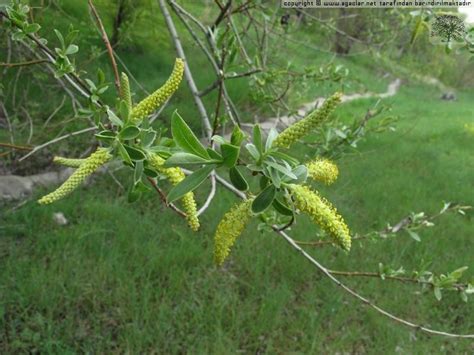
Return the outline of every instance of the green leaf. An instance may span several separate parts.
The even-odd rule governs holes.
[[[286,167],[270,161],[266,161],[265,164],[271,167],[289,177],[294,180],[298,179],[297,178],[297,176],[291,171]]]
[[[254,160],[258,161],[260,158],[260,154],[257,149],[255,145],[250,143],[247,143],[245,147],[254,159]]]
[[[418,242],[422,241],[421,240],[419,235],[415,232],[409,229],[406,229],[405,227],[406,232],[407,231],[411,238]]]
[[[270,176],[270,178],[273,184],[278,188],[280,188],[281,184],[281,178],[277,171],[274,169],[270,167],[267,167],[267,170]]]
[[[450,273],[449,276],[457,280],[460,278],[461,278],[462,274],[469,268],[467,266],[463,266],[463,267],[457,269]]]
[[[245,138],[245,135],[243,131],[236,125],[233,130],[231,137],[231,144],[240,147],[241,144]]]
[[[122,129],[119,134],[119,137],[125,140],[130,140],[135,138],[140,134],[140,130],[138,127],[134,126],[127,126]]]
[[[260,213],[267,209],[272,203],[275,198],[276,194],[276,189],[274,185],[269,185],[256,197],[252,204],[252,211],[255,213]]]
[[[132,185],[128,193],[127,198],[128,203],[133,203],[139,200],[142,194],[140,190],[135,187],[137,185]]]
[[[68,46],[65,52],[66,55],[70,55],[74,54],[78,52],[79,48],[77,45],[72,44]]]
[[[31,34],[37,32],[41,27],[40,25],[36,23],[31,23],[33,24],[28,24],[24,30],[27,34]]]
[[[133,184],[129,191],[128,196],[128,202],[131,203],[135,202],[141,197],[143,193],[148,191],[151,189],[141,181],[138,182],[134,184]]]
[[[215,168],[214,164],[209,166],[206,166],[196,171],[187,177],[178,184],[172,188],[167,197],[168,203],[175,201],[183,196],[187,193],[194,190],[204,182],[204,181]]]
[[[221,162],[223,161],[223,157],[219,153],[214,150],[210,148],[207,148],[207,151],[210,157],[215,160],[219,162]]]
[[[142,176],[144,168],[143,165],[143,161],[139,161],[135,163],[134,178],[134,182],[135,184],[141,181]]]
[[[275,198],[273,202],[273,206],[277,212],[283,215],[288,216],[293,216],[293,210],[291,209],[283,203],[276,198]]]
[[[439,302],[442,298],[442,296],[441,289],[439,287],[435,286],[434,289],[434,293],[435,297]]]
[[[205,159],[199,156],[192,154],[183,152],[179,152],[174,154],[166,160],[164,165],[167,167],[180,166],[180,165],[207,164],[215,163],[215,161],[207,159]]]
[[[129,165],[133,166],[133,163],[127,150],[121,143],[118,143],[118,146],[119,154],[124,162],[128,164]]]
[[[54,29],[54,31],[59,40],[61,44],[61,46],[64,50],[65,46],[65,43],[64,38],[60,32],[56,29]]]
[[[115,132],[107,130],[105,130],[95,134],[95,136],[96,138],[103,141],[109,142],[115,139],[116,135]]]
[[[173,137],[177,145],[187,152],[200,156],[208,160],[209,155],[198,139],[186,123],[179,114],[175,111],[172,118],[171,123],[171,129]]]
[[[123,124],[122,120],[111,110],[108,107],[107,109],[107,116],[112,123],[117,126],[120,126],[120,128]]]
[[[151,130],[146,131],[142,131],[141,138],[141,146],[144,147],[148,147],[152,145],[155,140],[157,135],[155,131],[150,129]]]
[[[239,170],[238,167],[232,167],[229,171],[229,175],[231,182],[238,190],[243,191],[247,191],[249,187],[249,186],[246,180]]]
[[[278,133],[275,128],[271,128],[269,133],[267,137],[266,143],[265,144],[265,148],[267,151],[271,148],[274,141],[278,136]]]
[[[240,147],[229,144],[222,144],[221,147],[221,152],[223,156],[224,161],[223,162],[225,166],[230,168],[231,167],[235,166],[239,157],[240,151]]]
[[[253,143],[257,149],[260,154],[264,153],[263,152],[263,148],[262,135],[260,127],[258,124],[256,124],[253,129]]]
[[[131,160],[136,161],[141,161],[145,159],[146,158],[145,153],[138,149],[127,145],[123,145],[123,146],[126,150]]]
[[[259,184],[261,190],[263,190],[268,185],[270,181],[267,177],[263,175],[260,179]]]
[[[145,168],[144,167],[144,171],[143,171],[145,175],[149,177],[154,178],[158,177],[158,176],[157,172],[151,169]]]
[[[222,136],[218,135],[213,135],[215,136],[212,136],[211,140],[219,144],[225,144],[226,142],[226,141]]]
[[[306,166],[302,165],[299,165],[293,169],[292,172],[292,173],[296,175],[297,179],[293,182],[296,183],[302,183],[306,181],[308,173]]]

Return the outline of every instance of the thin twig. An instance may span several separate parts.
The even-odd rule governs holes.
[[[165,19],[166,24],[170,33],[176,49],[178,56],[182,58],[185,62],[185,76],[194,99],[196,105],[200,114],[204,129],[208,138],[211,138],[212,129],[207,112],[203,103],[201,99],[198,94],[198,90],[194,81],[194,79],[190,70],[189,65],[186,61],[186,57],[174,23],[168,10],[166,4],[164,0],[158,0],[158,3]]]
[[[92,0],[88,0],[88,4],[97,22],[103,41],[106,46],[113,71],[115,80],[115,85],[118,93],[121,93],[120,83],[120,79],[117,65],[115,60],[114,53],[113,49],[111,45],[104,27],[100,17],[96,9],[93,4]]]
[[[170,5],[178,17],[183,23],[195,41],[208,58],[213,68],[218,79],[218,86],[220,83],[219,79],[224,75],[222,70],[216,62],[220,60],[218,52],[219,52],[209,30],[205,28],[203,24],[181,6],[177,4],[174,0],[169,0]],[[222,92],[227,113],[234,124],[240,126],[241,121],[237,110],[227,91],[224,80],[222,83]],[[198,38],[197,36],[183,16],[185,16],[197,25],[205,35],[207,41],[214,55],[211,54]]]
[[[12,125],[10,120],[9,115],[5,106],[3,102],[1,100],[0,103],[0,107],[4,115],[5,119],[6,120],[10,138],[10,143],[12,144],[16,143],[14,141],[14,137]]]
[[[17,145],[16,144],[12,144],[8,143],[0,142],[0,147],[2,147],[19,150],[24,150],[29,151],[33,150],[33,147]]]
[[[46,127],[50,121],[62,108],[65,102],[66,98],[66,96],[63,96],[63,98],[59,106],[58,105],[46,120],[44,123],[42,127],[42,129],[46,128]]]
[[[40,150],[43,149],[48,146],[68,138],[74,136],[93,131],[97,129],[99,127],[93,126],[95,127],[89,127],[84,129],[69,133],[65,135],[56,138],[42,144],[33,148],[29,153],[19,159],[19,163],[20,162],[26,159]]]
[[[186,213],[185,213],[178,208],[173,204],[171,203],[167,203],[166,195],[163,192],[152,178],[148,177],[147,179],[155,190],[159,195],[162,201],[165,205],[166,206],[170,208],[182,217],[186,217]]]
[[[385,310],[350,288],[340,281],[333,275],[332,275],[330,270],[326,268],[304,250],[286,233],[278,230],[278,226],[272,226],[273,230],[289,243],[291,247],[297,251],[333,282],[339,286],[345,291],[363,303],[374,309],[379,313],[399,323],[414,329],[423,331],[430,334],[456,338],[474,338],[474,334],[458,334],[435,330],[403,319]],[[226,188],[231,191],[239,197],[244,199],[246,198],[245,194],[238,190],[231,184],[221,177],[216,174],[216,180]]]
[[[413,283],[427,285],[432,287],[436,287],[434,283],[430,281],[414,278],[397,276],[385,275],[381,275],[380,273],[374,272],[347,271],[331,270],[327,269],[331,274],[336,275],[348,277],[372,277],[382,279],[393,280],[402,282],[407,283]],[[450,286],[458,290],[463,290],[467,287],[465,284],[457,283]]]
[[[216,194],[216,177],[214,172],[212,172],[210,177],[211,183],[211,190],[205,202],[198,211],[197,214],[197,216],[199,216],[207,210],[207,209],[210,205]]]
[[[277,231],[274,226],[274,230],[281,236],[297,251],[333,282],[339,286],[345,291],[357,299],[375,310],[379,313],[399,323],[414,329],[423,331],[430,334],[456,338],[474,338],[474,334],[458,334],[435,330],[424,326],[423,325],[414,323],[401,318],[393,314],[378,306],[366,298],[347,286],[332,275],[330,271],[295,243],[293,239],[289,235],[282,231]]]
[[[27,144],[30,144],[31,140],[33,136],[33,132],[34,130],[33,125],[33,121],[28,111],[23,107],[22,106],[22,110],[25,114],[28,120],[30,129],[29,128],[29,133],[27,141]]]
[[[49,61],[45,59],[41,59],[39,60],[33,60],[24,62],[12,63],[0,63],[0,67],[12,68],[15,67],[26,66],[44,63],[46,63]]]

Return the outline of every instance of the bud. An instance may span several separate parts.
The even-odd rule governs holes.
[[[288,147],[292,144],[308,134],[327,119],[341,101],[342,95],[341,93],[335,93],[325,101],[320,108],[312,112],[306,117],[290,126],[283,131],[279,135],[272,144],[277,147]]]
[[[173,71],[171,75],[164,85],[139,103],[133,108],[132,113],[132,122],[137,123],[149,115],[153,112],[160,106],[177,90],[180,83],[182,79],[184,71],[184,61],[180,58],[176,58],[175,65]]]
[[[318,193],[311,190],[307,187],[302,185],[290,185],[290,188],[295,201],[295,206],[301,211],[307,214],[311,218],[314,223],[318,225],[332,237],[335,243],[348,252],[351,247],[351,239],[349,230],[342,217],[338,214],[336,209],[326,200],[320,197]]]
[[[99,148],[87,158],[84,161],[64,183],[57,189],[53,192],[41,198],[38,202],[41,204],[49,204],[63,198],[77,188],[83,181],[100,167],[112,158],[112,156],[106,148]]]

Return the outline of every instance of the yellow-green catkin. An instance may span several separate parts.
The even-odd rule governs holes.
[[[57,164],[69,167],[76,168],[80,167],[86,160],[87,159],[80,159],[68,158],[56,156],[53,158],[53,162]]]
[[[277,147],[288,147],[292,144],[305,136],[327,119],[341,101],[342,95],[341,93],[335,93],[325,101],[321,107],[314,111],[304,118],[285,129],[274,141],[273,145]]]
[[[84,161],[64,183],[57,189],[51,193],[41,198],[38,202],[41,204],[50,204],[66,196],[74,190],[89,176],[93,173],[101,166],[111,159],[112,157],[107,148],[99,148],[87,158]]]
[[[214,239],[214,257],[216,264],[220,265],[224,262],[236,240],[242,233],[251,216],[251,204],[253,200],[249,199],[235,206],[228,212],[224,216],[217,227],[216,233]]]
[[[176,185],[182,181],[185,177],[184,173],[179,167],[175,167],[167,168],[163,166],[165,160],[155,153],[150,159],[149,162],[152,168],[165,176],[169,180],[172,185]],[[194,196],[193,192],[189,192],[183,196],[181,202],[182,200],[183,207],[186,214],[186,218],[189,226],[193,231],[197,231],[200,227],[200,223],[197,214],[197,207]]]
[[[339,173],[338,166],[331,161],[327,159],[318,159],[305,164],[308,170],[308,174],[313,180],[322,182],[327,185],[329,185],[336,181]]]
[[[351,239],[349,230],[342,217],[338,214],[336,209],[316,192],[303,185],[291,185],[290,188],[295,201],[295,206],[301,211],[307,214],[311,218],[314,223],[318,225],[331,236],[335,243],[348,252],[351,247]]]
[[[173,71],[171,75],[164,85],[139,103],[133,108],[131,117],[133,122],[138,122],[152,113],[170,97],[177,89],[182,79],[184,71],[184,61],[180,58],[176,58],[175,65]]]
[[[130,86],[128,76],[124,73],[122,71],[120,79],[120,96],[121,98],[125,103],[129,113],[133,112],[132,111],[132,103]]]

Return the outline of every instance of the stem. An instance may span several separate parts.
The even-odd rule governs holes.
[[[0,142],[0,147],[4,147],[14,149],[20,150],[24,150],[28,151],[33,150],[33,148],[28,146],[23,146],[7,143]]]
[[[38,64],[50,62],[49,61],[45,59],[41,59],[39,60],[34,60],[16,63],[0,63],[0,67],[5,67],[9,68],[16,67],[33,65]]]
[[[120,96],[121,91],[119,74],[117,64],[115,60],[113,49],[111,45],[104,27],[100,17],[94,5],[93,4],[92,0],[88,0],[88,4],[96,20],[103,40],[106,46],[113,71],[115,80],[115,85],[118,93]]]

